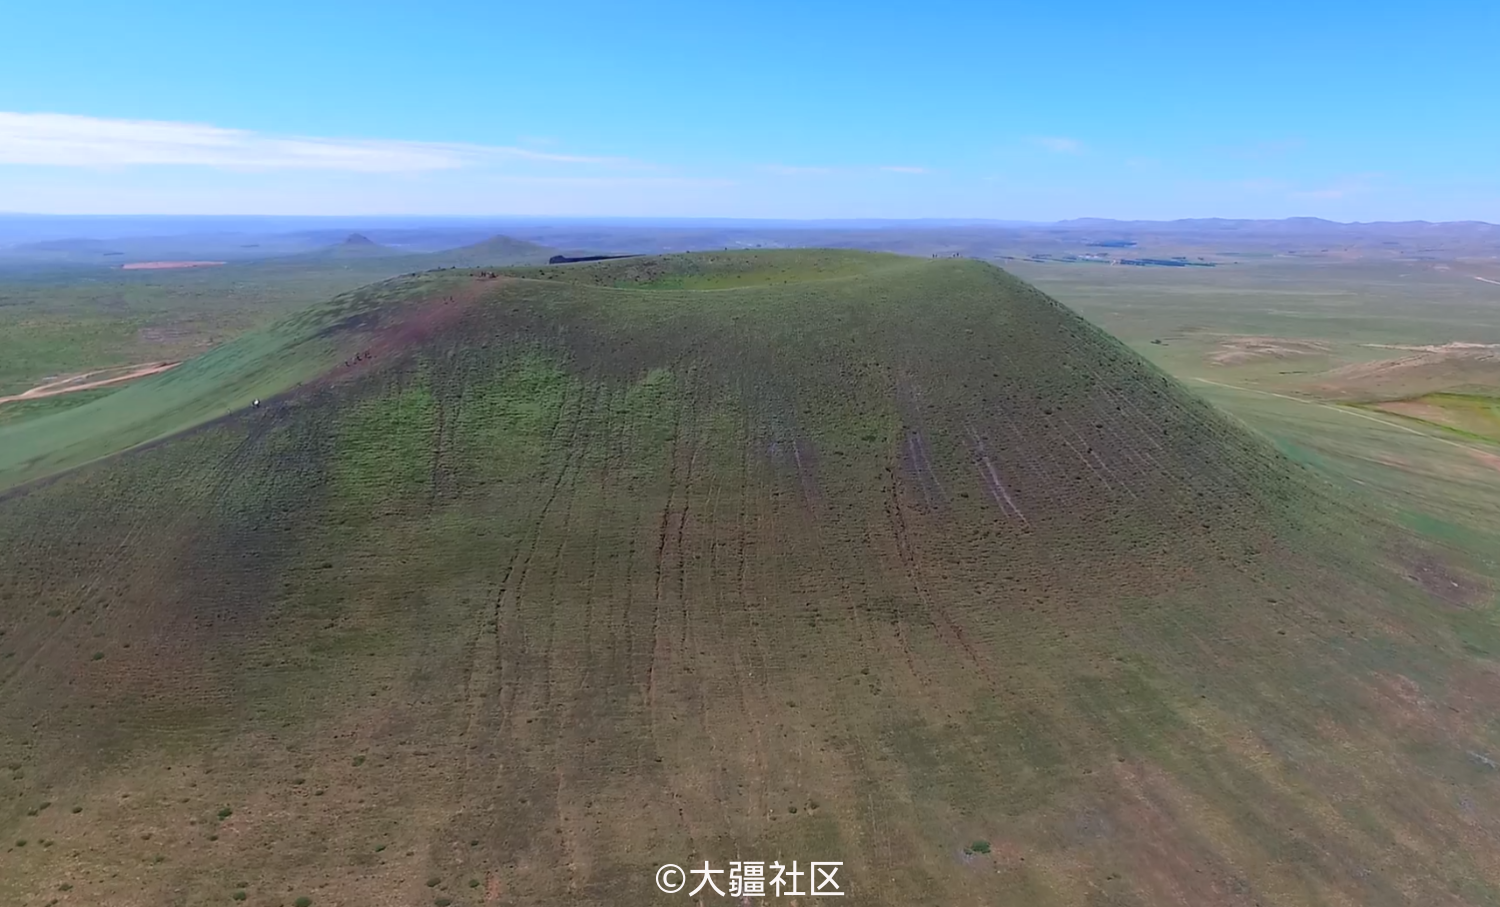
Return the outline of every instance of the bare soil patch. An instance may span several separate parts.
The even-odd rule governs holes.
[[[1398,567],[1407,578],[1438,599],[1460,607],[1472,607],[1488,601],[1490,590],[1484,582],[1459,568],[1445,562],[1435,554],[1429,551],[1414,549],[1401,552],[1398,556]]]
[[[1312,340],[1258,336],[1231,336],[1221,340],[1215,350],[1208,354],[1208,361],[1218,365],[1234,365],[1267,358],[1282,359],[1308,356],[1327,355],[1332,349],[1328,343]]]
[[[1455,342],[1437,345],[1366,344],[1370,347],[1408,351],[1411,355],[1347,365],[1327,372],[1317,378],[1313,389],[1318,392],[1377,399],[1407,398],[1445,391],[1473,390],[1500,387],[1500,345]]]
[[[1443,354],[1458,354],[1463,355],[1496,351],[1500,351],[1500,344],[1492,344],[1454,341],[1443,344],[1414,345],[1367,343],[1362,345],[1371,348],[1403,350]]]
[[[218,266],[227,264],[223,261],[157,261],[153,262],[144,262],[130,263],[122,265],[122,270],[155,270],[192,268]]]

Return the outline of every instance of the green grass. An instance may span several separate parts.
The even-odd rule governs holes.
[[[316,265],[291,266],[272,262],[236,265],[214,270],[140,272],[57,270],[25,277],[0,270],[0,396],[23,391],[52,376],[150,361],[189,358],[243,333],[332,296],[401,271],[380,269],[359,271]]]
[[[35,418],[0,423],[0,490],[142,444],[245,408],[255,399],[267,400],[323,374],[351,354],[366,332],[361,328],[367,315],[412,296],[439,291],[454,280],[442,274],[410,279],[396,290],[386,285],[349,294],[309,314],[300,314],[240,337],[170,371],[134,382],[106,395]],[[346,322],[349,328],[332,335],[327,331]]]
[[[709,253],[673,258],[651,257],[631,258],[587,264],[508,270],[518,276],[598,286],[626,287],[656,290],[724,290],[758,286],[801,285],[808,282],[851,277],[869,277],[881,268],[880,260],[863,251],[806,250],[777,257],[751,253]],[[899,269],[910,262],[888,257],[883,266]]]
[[[1494,316],[1494,288],[1430,263],[1368,261],[1312,264],[1279,260],[1211,271],[1109,268],[1099,272],[1008,262],[1009,266],[1107,329],[1203,395],[1361,499],[1383,502],[1401,513],[1395,519],[1408,526],[1445,525],[1434,540],[1470,553],[1487,572],[1497,570],[1486,554],[1500,544],[1500,475],[1483,460],[1500,434],[1493,407],[1500,388],[1500,371],[1473,363],[1395,373],[1367,393],[1361,410],[1323,405],[1349,399],[1337,386],[1322,388],[1327,373],[1342,366],[1415,355],[1411,352],[1372,344],[1500,343],[1500,320]],[[1226,339],[1247,336],[1312,340],[1328,345],[1326,356],[1262,357],[1222,365],[1211,360]],[[1410,400],[1431,405],[1430,422],[1383,411],[1382,402]]]
[[[2,426],[72,409],[101,399],[122,389],[118,386],[113,386],[36,399],[16,401],[0,406],[0,426]]]
[[[1431,263],[1372,261],[1306,263],[1282,260],[1211,269],[1072,268],[1008,261],[1005,267],[1054,295],[1144,353],[1154,356],[1182,353],[1176,362],[1190,362],[1183,348],[1196,335],[1272,336],[1330,341],[1341,351],[1357,351],[1365,343],[1428,344],[1459,340],[1478,343],[1500,342],[1500,324],[1493,316],[1494,294],[1490,285],[1474,281],[1462,273],[1434,268]],[[1400,352],[1366,349],[1365,357],[1389,357]],[[1147,350],[1151,339],[1166,339],[1166,348]]]
[[[69,313],[58,313],[40,317],[6,319],[0,329],[0,396],[21,392],[50,377],[86,371],[97,368],[129,364],[149,358],[149,354],[134,359],[139,348],[134,339],[141,326],[135,321],[105,320]],[[7,416],[14,404],[0,406],[0,416]]]
[[[1446,393],[1435,393],[1412,398],[1371,405],[1369,408],[1426,424],[1436,429],[1449,432],[1461,437],[1479,441],[1500,442],[1500,397],[1489,395]],[[1500,386],[1495,392],[1500,395]]]
[[[706,255],[509,271],[505,280],[450,273],[386,284],[333,301],[98,402],[0,430],[31,445],[0,476],[55,475],[0,502],[0,652],[0,760],[27,770],[0,784],[0,832],[14,839],[42,821],[97,903],[215,902],[238,879],[339,904],[434,896],[420,881],[485,880],[505,895],[538,904],[668,903],[651,892],[654,866],[710,859],[840,860],[862,903],[1217,903],[1229,883],[1250,902],[1308,904],[1495,899],[1491,842],[1469,818],[1500,806],[1482,760],[1500,751],[1500,731],[1480,708],[1500,634],[1484,584],[1485,498],[1437,473],[1471,455],[1426,433],[1403,433],[1415,478],[1362,455],[1361,445],[1397,430],[1344,408],[1214,385],[1186,387],[1033,288],[980,262],[816,252]],[[0,854],[0,900],[27,903],[57,883],[34,849]],[[45,797],[90,804],[88,823],[20,814]],[[216,846],[180,831],[230,802]],[[246,394],[289,389],[279,406],[245,411]],[[109,866],[171,857],[128,879]],[[101,454],[173,432],[173,438],[100,461]],[[118,829],[155,829],[150,849]]]
[[[151,361],[186,359],[336,295],[397,275],[450,267],[492,267],[544,261],[554,250],[501,236],[483,243],[439,253],[348,257],[323,251],[201,269],[126,272],[107,266],[6,265],[0,261],[0,396],[22,392],[49,377]],[[0,404],[0,420],[13,419],[8,406]]]

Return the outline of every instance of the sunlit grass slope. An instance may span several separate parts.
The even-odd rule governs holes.
[[[0,841],[0,901],[129,904],[282,904],[671,904],[651,881],[659,863],[842,860],[851,903],[879,905],[1488,904],[1500,897],[1494,817],[1500,808],[1493,593],[1441,550],[1389,527],[1043,294],[986,264],[845,253],[789,252],[685,256],[395,282],[340,300],[241,347],[243,358],[197,362],[199,428],[13,492],[0,506]],[[11,474],[83,458],[39,435]],[[129,423],[147,441],[190,419],[176,410]]]
[[[327,372],[357,350],[370,331],[385,319],[401,317],[403,304],[418,298],[425,303],[465,283],[467,279],[440,271],[347,293],[332,302],[243,336],[174,369],[130,385],[86,404],[38,418],[0,424],[0,490],[168,435],[249,406],[255,399],[273,396]]]

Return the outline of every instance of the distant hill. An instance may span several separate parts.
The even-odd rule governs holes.
[[[20,244],[12,248],[17,252],[66,253],[84,253],[101,254],[115,247],[109,243],[101,240],[84,238],[51,240]]]
[[[691,902],[655,891],[655,866],[791,862],[835,861],[851,906],[1200,907],[1494,904],[1500,779],[1493,596],[1345,486],[1334,487],[1050,297],[985,262],[802,250],[642,257],[562,266],[430,271],[349,292],[80,408],[0,428],[0,647],[0,905],[176,905],[249,904],[607,907]],[[497,239],[467,251],[478,261],[549,251]]]
[[[502,235],[497,235],[478,243],[442,252],[432,253],[427,257],[445,267],[497,267],[545,263],[559,251],[550,247]]]
[[[302,257],[317,258],[386,258],[412,254],[403,250],[377,243],[361,233],[352,233],[342,241],[334,245],[307,253]]]
[[[500,235],[467,246],[436,252],[415,252],[379,244],[360,233],[354,233],[338,244],[313,252],[283,260],[311,260],[369,261],[372,269],[383,269],[385,273],[371,271],[371,281],[399,273],[445,268],[503,267],[546,263],[558,251],[553,248]]]

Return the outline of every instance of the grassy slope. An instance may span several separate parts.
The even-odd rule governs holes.
[[[1331,264],[1273,261],[1211,271],[1104,269],[1016,264],[1017,273],[1068,303],[1227,411],[1274,438],[1288,453],[1356,496],[1385,503],[1400,522],[1429,530],[1443,544],[1462,548],[1493,583],[1500,583],[1500,482],[1500,435],[1487,416],[1500,398],[1500,359],[1482,355],[1445,358],[1373,344],[1500,343],[1495,304],[1500,289],[1440,263],[1374,261]],[[1248,335],[1325,344],[1326,356],[1252,357],[1229,365],[1213,361],[1225,341]],[[1414,400],[1403,416],[1362,401]],[[1409,366],[1373,368],[1374,361],[1417,357]]]
[[[256,398],[268,398],[317,377],[360,351],[360,344],[378,324],[380,315],[400,312],[403,301],[451,291],[463,278],[437,272],[394,284],[381,284],[340,296],[334,302],[242,336],[172,370],[126,386],[118,391],[35,418],[0,423],[0,491],[166,436],[246,407]]]
[[[450,267],[491,267],[544,262],[555,250],[500,236],[483,243],[444,252],[424,254],[345,254],[332,250],[193,270],[128,272],[102,267],[0,269],[0,395],[21,392],[49,376],[148,361],[187,358],[323,300],[396,275]],[[0,419],[12,420],[0,406]]]
[[[7,903],[215,904],[244,886],[250,904],[313,903],[670,903],[650,886],[658,862],[842,859],[859,904],[1495,904],[1496,729],[1480,704],[1497,693],[1487,590],[1441,586],[1465,566],[1401,536],[1040,293],[983,264],[812,252],[691,257],[524,271],[464,288],[398,285],[284,327],[261,367],[203,366],[216,406],[237,400],[229,374],[313,373],[355,349],[370,356],[278,402],[0,501],[0,765],[0,842],[0,887]]]

